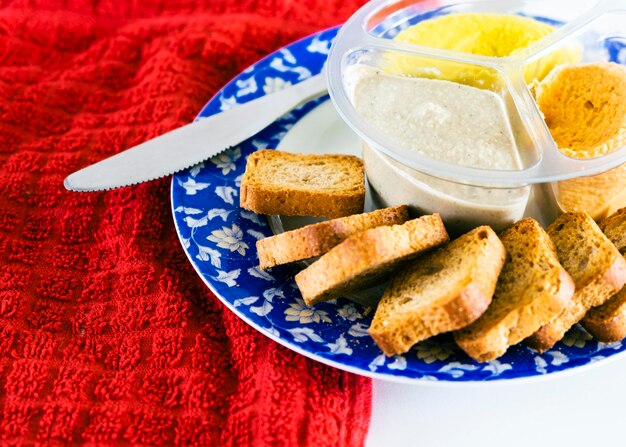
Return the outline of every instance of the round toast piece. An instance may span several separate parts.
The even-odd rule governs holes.
[[[409,218],[409,213],[406,205],[396,207],[381,209],[372,212],[345,217],[317,223],[260,240],[256,244],[261,269],[265,270],[276,266],[302,260],[308,259],[322,255],[347,238],[355,234],[373,228],[405,223]]]
[[[401,225],[397,225],[374,228],[349,237],[295,276],[295,280],[306,304],[311,305],[338,297],[367,287],[382,281],[403,263],[428,250],[447,242],[449,237],[441,218],[437,213],[411,220]]]
[[[274,150],[261,150],[251,154],[248,158],[240,189],[240,204],[242,208],[267,215],[308,216],[334,218],[347,216],[363,212],[365,196],[365,176],[362,160],[355,156],[322,154],[296,154]]]
[[[496,359],[505,353],[509,347],[520,342],[559,315],[574,293],[574,282],[559,262],[553,242],[538,222],[530,218],[524,218],[502,233],[500,238],[507,252],[506,262],[499,277],[492,303],[481,317],[469,326],[454,333],[455,341],[469,356],[480,362],[486,362]]]
[[[394,277],[385,292],[369,329],[369,333],[385,355],[391,356],[405,353],[416,343],[442,333],[460,329],[470,324],[480,317],[491,302],[497,279],[505,260],[505,249],[498,237],[490,227],[482,226],[467,233],[440,249],[413,262]]]
[[[605,304],[591,309],[585,316],[582,322],[584,328],[599,341],[607,343],[620,341],[626,338],[626,287],[623,287],[619,292],[608,300]],[[605,219],[600,223],[600,227],[608,238],[612,241],[622,255],[626,255],[626,207],[619,210],[614,214]]]
[[[573,325],[581,321],[587,312],[593,307],[602,305],[612,296],[621,289],[626,281],[626,261],[614,245],[603,233],[591,217],[587,213],[580,212],[576,213],[565,213],[546,229],[556,247],[559,260],[574,281],[576,290],[572,298],[559,315],[525,340],[527,344],[542,353],[553,347]]]

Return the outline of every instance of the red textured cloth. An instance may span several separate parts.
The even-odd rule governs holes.
[[[358,7],[359,0],[231,0],[195,2],[84,0],[52,1],[0,1],[0,445],[85,445],[362,446],[368,428],[371,405],[371,385],[369,380],[323,366],[296,354],[267,339],[236,318],[208,291],[188,262],[176,236],[169,206],[169,179],[106,193],[68,193],[61,182],[71,171],[192,120],[201,107],[221,85],[263,55],[295,39],[344,20]]]

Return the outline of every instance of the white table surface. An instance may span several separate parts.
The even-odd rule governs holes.
[[[404,385],[374,380],[372,419],[366,447],[408,446],[429,447],[465,447],[484,446],[529,447],[626,446],[626,355],[617,360],[605,362],[571,375],[557,376],[530,383],[498,382],[487,385]],[[281,142],[278,149],[294,152],[360,154],[360,142],[354,133],[346,126],[328,101],[309,113],[292,128]]]
[[[427,386],[398,384],[374,380],[371,424],[366,447],[407,446],[440,447],[461,446],[465,447],[484,446],[529,447],[626,446],[626,357],[562,377],[546,378],[534,383],[495,383],[477,386]]]

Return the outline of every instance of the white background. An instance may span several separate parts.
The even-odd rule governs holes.
[[[543,378],[535,383],[520,384],[500,382],[477,386],[442,386],[404,385],[374,380],[372,416],[366,447],[405,446],[445,447],[456,446],[556,447],[599,446],[626,446],[626,357],[563,377]]]

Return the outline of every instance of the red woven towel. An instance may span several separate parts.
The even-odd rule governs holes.
[[[191,268],[177,240],[169,209],[169,179],[106,193],[77,194],[64,191],[61,180],[71,171],[191,120],[203,105],[222,84],[261,56],[297,38],[346,19],[360,1],[328,0],[234,0],[187,2],[105,0],[29,1],[0,2],[0,444],[41,445],[155,445],[354,446],[363,444],[369,422],[371,390],[369,381],[310,361],[266,339],[232,315],[207,289]]]

